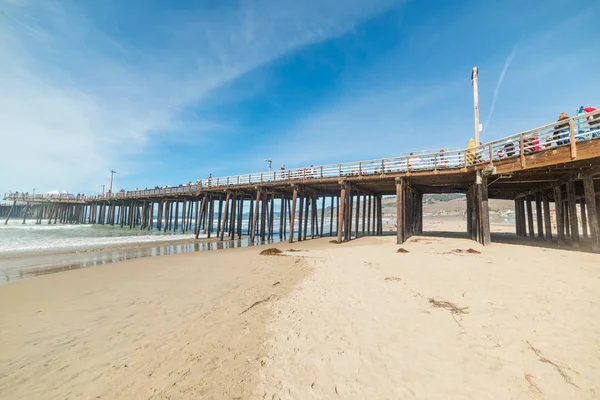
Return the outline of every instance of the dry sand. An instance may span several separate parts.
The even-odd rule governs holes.
[[[499,244],[483,248],[466,239],[417,237],[402,246],[410,253],[399,254],[393,237],[361,239],[335,246],[325,238],[292,245],[302,252],[286,252],[284,256],[259,256],[260,247],[141,259],[39,277],[0,286],[0,391],[2,399],[181,399],[308,399],[312,398],[381,399],[595,399],[600,398],[600,280],[599,255],[526,246]],[[435,306],[429,299],[452,302],[465,313]],[[451,251],[472,247],[482,254],[456,254]]]

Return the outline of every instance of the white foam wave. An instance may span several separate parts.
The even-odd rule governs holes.
[[[157,235],[135,236],[90,237],[76,237],[64,238],[42,239],[14,240],[9,243],[0,243],[0,254],[7,254],[23,252],[56,251],[78,249],[88,249],[135,244],[140,244],[164,241],[175,241],[195,238],[193,234],[186,234],[182,235]]]

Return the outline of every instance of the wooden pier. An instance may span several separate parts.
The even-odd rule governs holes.
[[[515,226],[517,235],[579,246],[582,240],[590,243],[594,250],[600,250],[599,210],[600,176],[600,126],[587,123],[590,117],[600,117],[600,112],[568,119],[568,128],[553,123],[472,148],[453,151],[421,154],[295,169],[207,179],[194,185],[82,197],[7,194],[4,199],[14,202],[0,209],[6,224],[20,206],[19,215],[28,215],[38,223],[100,224],[132,229],[141,229],[200,234],[225,240],[247,236],[253,241],[275,239],[292,241],[325,236],[335,237],[339,243],[365,235],[383,235],[382,197],[396,196],[396,242],[401,243],[423,230],[422,195],[432,193],[465,193],[467,201],[467,234],[483,245],[491,243],[488,198],[512,199],[515,203]],[[553,231],[550,203],[555,205],[556,226]]]

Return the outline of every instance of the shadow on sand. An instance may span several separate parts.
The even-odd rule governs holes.
[[[574,247],[571,242],[567,242],[564,244],[559,244],[556,239],[549,241],[537,238],[519,237],[515,233],[501,232],[492,232],[491,237],[492,243],[499,243],[513,245],[529,246],[534,247],[572,251],[592,253],[598,253],[592,250],[591,241],[587,239],[580,238],[580,243],[579,247]],[[466,232],[444,231],[428,231],[419,236],[443,238],[460,239],[470,239]]]

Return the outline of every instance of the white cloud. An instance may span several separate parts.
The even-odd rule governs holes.
[[[244,2],[234,8],[223,7],[213,10],[161,15],[159,25],[132,17],[136,24],[137,40],[118,36],[96,23],[90,13],[83,12],[76,3],[56,2],[6,2],[0,17],[0,85],[0,125],[2,153],[0,157],[0,186],[6,190],[26,190],[35,186],[40,190],[66,187],[73,191],[92,190],[106,180],[110,167],[137,173],[143,166],[131,165],[132,156],[141,153],[151,136],[167,131],[186,129],[178,118],[183,109],[196,102],[206,100],[211,90],[298,47],[342,34],[363,20],[389,7],[394,0],[366,1],[264,1]],[[115,11],[135,13],[122,2]],[[212,127],[220,122],[208,121],[197,125]]]
[[[485,131],[493,114],[496,102],[498,98],[500,88],[503,82],[507,72],[514,58],[519,47],[519,42],[513,48],[511,52],[507,58],[505,62],[494,91],[490,111],[486,120],[483,126]]]

